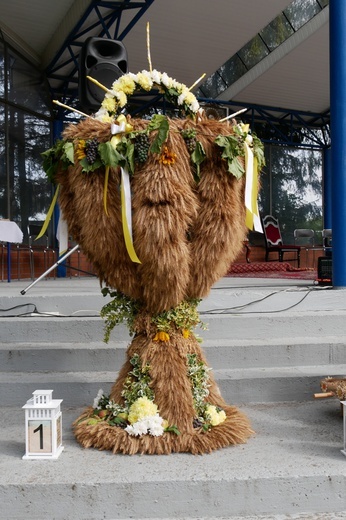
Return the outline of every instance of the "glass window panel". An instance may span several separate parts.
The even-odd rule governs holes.
[[[293,30],[286,18],[281,14],[269,24],[260,32],[261,37],[262,37],[270,51],[274,50],[277,47],[293,34]]]
[[[284,12],[294,29],[297,30],[310,20],[314,16],[322,10],[316,0],[294,0],[294,2],[285,9]]]
[[[285,146],[265,145],[265,153],[267,164],[261,179],[262,186],[259,199],[259,206],[262,214],[270,213],[279,219],[284,243],[294,243],[294,228],[311,228],[317,232],[322,229],[322,152],[318,150],[312,150],[296,149]]]
[[[0,104],[0,218],[8,218],[8,193],[7,184],[6,163],[5,140],[5,116],[4,105]]]
[[[222,92],[226,89],[226,86],[221,76],[216,72],[211,76],[201,85],[200,90],[201,91],[203,96],[209,98],[215,98]]]
[[[11,174],[10,184],[11,194],[11,213],[10,218],[18,223],[25,234],[29,220],[44,220],[51,201],[51,187],[42,168],[42,160],[41,153],[50,147],[50,123],[16,109],[9,107],[9,170]]]
[[[9,100],[16,104],[27,107],[31,110],[45,115],[50,116],[48,90],[42,73],[36,69],[13,51],[8,51],[9,57],[8,61],[9,65],[8,78]]]
[[[261,38],[257,35],[249,42],[237,53],[242,61],[249,70],[254,66],[266,56],[270,53],[269,52]]]
[[[4,53],[4,47],[2,43],[0,41],[0,97],[3,98],[5,97],[5,72]]]
[[[228,87],[245,74],[247,71],[246,67],[240,59],[238,55],[235,55],[229,59],[219,70],[219,71]]]

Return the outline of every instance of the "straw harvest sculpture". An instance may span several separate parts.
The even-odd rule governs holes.
[[[209,120],[201,114],[197,101],[190,89],[156,70],[121,76],[107,92],[100,109],[96,114],[66,128],[62,140],[44,154],[44,166],[48,175],[59,187],[59,203],[70,232],[94,266],[106,294],[114,298],[101,309],[106,322],[106,341],[114,325],[126,321],[133,339],[127,350],[127,358],[108,396],[100,391],[94,402],[74,423],[75,436],[82,446],[125,453],[165,454],[175,452],[206,453],[222,447],[245,442],[253,432],[246,416],[234,406],[228,406],[222,398],[193,329],[200,323],[197,307],[200,299],[206,296],[215,282],[224,275],[239,252],[246,234],[245,220],[254,216],[244,204],[247,163],[254,160],[255,167],[263,165],[263,151],[259,140],[248,136],[248,129],[229,120],[223,121]],[[118,114],[126,106],[127,96],[139,89],[150,90],[155,87],[180,111],[180,118],[169,118],[161,114],[146,120]],[[256,174],[251,186],[252,200],[256,200]]]

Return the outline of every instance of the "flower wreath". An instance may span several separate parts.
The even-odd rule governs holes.
[[[163,94],[167,101],[184,110],[187,115],[194,116],[198,111],[200,107],[196,98],[189,88],[185,85],[168,76],[165,72],[162,73],[156,70],[148,71],[144,70],[136,74],[129,73],[122,76],[113,83],[111,89],[106,89],[95,81],[95,83],[106,90],[105,96],[100,108],[94,115],[95,119],[99,120],[106,123],[113,123],[114,117],[121,109],[125,107],[128,101],[128,96],[132,95],[137,91],[143,90],[148,92],[156,88]]]

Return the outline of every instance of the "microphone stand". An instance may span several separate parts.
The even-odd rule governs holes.
[[[53,265],[46,271],[28,286],[24,289],[21,292],[22,295],[25,295],[28,290],[29,290],[37,283],[45,277],[58,266],[62,263],[74,252],[79,248],[78,244],[75,246],[68,252],[64,255]]]

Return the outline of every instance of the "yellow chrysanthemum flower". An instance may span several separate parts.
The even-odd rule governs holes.
[[[145,418],[146,417],[155,415],[158,411],[157,405],[150,400],[145,396],[137,399],[130,407],[128,417],[128,421],[132,424]]]
[[[116,102],[114,97],[105,97],[101,104],[101,106],[109,112],[114,113],[116,110]]]
[[[116,91],[118,90],[122,90],[126,95],[132,95],[136,88],[136,85],[133,79],[127,75],[125,75],[116,80],[118,81],[114,83],[112,88]]]
[[[81,160],[86,157],[85,149],[86,143],[86,141],[81,139],[78,142],[76,150],[76,156],[78,160]]]
[[[220,424],[226,420],[226,414],[224,410],[222,410],[218,411],[215,405],[208,405],[206,409],[206,413],[209,421],[212,426],[216,426]]]
[[[159,162],[165,165],[172,165],[175,163],[177,155],[173,152],[171,152],[167,149],[169,148],[165,146],[163,151],[161,155],[160,154]]]
[[[150,91],[153,85],[153,83],[149,74],[150,73],[141,73],[141,72],[137,74],[137,81],[140,86],[143,90]]]
[[[183,336],[185,339],[189,338],[190,334],[190,331],[187,329],[183,329],[182,332]]]
[[[169,341],[170,337],[168,333],[161,331],[157,333],[153,339],[155,341]]]
[[[114,117],[108,114],[102,114],[102,115],[99,119],[101,122],[106,123],[112,123],[114,119]]]

